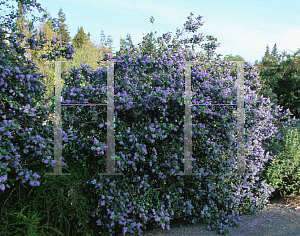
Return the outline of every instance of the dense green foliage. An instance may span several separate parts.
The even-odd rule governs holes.
[[[271,101],[275,104],[281,105],[285,109],[289,108],[289,109],[293,115],[292,117],[299,118],[300,98],[300,71],[299,56],[300,50],[296,52],[292,55],[288,55],[284,50],[280,56],[277,51],[276,43],[272,49],[272,53],[270,55],[268,45],[264,56],[260,62],[254,62],[258,69],[260,81],[264,89],[258,93],[271,98]]]
[[[82,48],[82,46],[88,42],[90,42],[90,34],[89,32],[87,36],[84,31],[82,25],[78,30],[78,32],[73,39],[73,45],[74,47],[80,49],[78,48]]]
[[[41,236],[58,235],[82,235],[93,232],[87,227],[86,220],[91,216],[88,212],[89,208],[88,200],[83,194],[81,189],[78,185],[79,179],[77,172],[69,169],[72,173],[72,178],[64,176],[47,177],[42,174],[41,185],[29,189],[22,182],[17,182],[9,195],[5,194],[0,194],[1,209],[0,233],[9,231],[10,235],[24,235]],[[36,162],[26,165],[26,167],[36,169]],[[49,170],[38,170],[43,173],[47,173]]]
[[[285,148],[276,158],[272,159],[270,166],[267,171],[267,182],[275,189],[279,191],[282,197],[282,191],[284,196],[289,194],[295,195],[300,193],[300,147],[299,130],[288,130],[288,136],[287,136]]]

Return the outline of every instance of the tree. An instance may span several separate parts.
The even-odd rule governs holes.
[[[152,31],[151,31],[150,35],[149,32],[145,37],[144,35],[143,40],[142,42],[138,44],[140,49],[142,53],[142,55],[144,55],[148,54],[148,56],[155,54],[157,54],[157,50],[155,45],[157,42]],[[156,34],[156,31],[155,32]]]
[[[67,25],[64,23],[66,20],[65,14],[62,12],[62,8],[61,7],[58,14],[61,26],[58,32],[58,34],[62,40],[62,42],[66,42],[69,46],[70,45],[71,39],[70,35],[67,29]]]
[[[278,104],[278,98],[276,94],[274,93],[272,88],[269,83],[267,83],[266,79],[266,75],[265,73],[263,77],[263,72],[261,71],[265,71],[270,68],[275,68],[271,66],[273,65],[272,60],[270,60],[269,48],[267,44],[266,52],[262,58],[261,61],[256,60],[254,64],[254,66],[256,66],[258,70],[258,76],[260,84],[263,87],[261,88],[263,89],[259,90],[258,95],[259,96],[263,95],[264,97],[269,98],[273,105],[273,110]],[[274,49],[274,47],[272,51],[276,51]],[[274,46],[276,49],[276,44]],[[277,66],[276,64],[273,66]]]
[[[151,55],[155,57],[153,58],[156,58],[157,52],[157,48],[156,46],[158,42],[156,38],[155,38],[153,33],[151,30],[150,35],[148,32],[146,36],[144,36],[142,42],[138,44],[138,48],[140,49],[143,56],[147,54],[149,56]],[[153,24],[155,20],[155,19],[152,15],[150,18],[150,22],[152,25],[153,28]],[[157,32],[158,31],[155,31],[155,35]],[[154,28],[153,29],[154,31]]]
[[[294,99],[293,101],[292,98],[297,93],[297,89],[293,89],[288,85],[287,81],[283,82],[284,81],[283,77],[289,74],[290,72],[288,68],[294,67],[286,65],[291,63],[291,55],[288,55],[284,50],[281,56],[277,52],[277,48],[275,43],[270,56],[269,51],[268,45],[265,54],[261,61],[259,62],[256,60],[254,65],[258,68],[259,79],[262,89],[258,93],[259,96],[263,95],[265,97],[270,98],[270,101],[274,104],[273,108],[278,105],[284,106],[284,109],[290,108],[290,111],[297,117],[297,113],[295,110],[297,105],[296,102],[292,105],[291,103],[294,103]],[[298,83],[295,81],[291,83]],[[291,110],[294,109],[294,112]]]
[[[112,35],[109,35],[106,41],[106,47],[107,45],[109,49],[112,49],[112,46],[113,40],[111,36]]]
[[[220,61],[226,61],[228,63],[231,61],[245,61],[245,60],[242,56],[238,55],[234,56],[232,54],[224,56],[224,59]],[[231,72],[235,71],[237,68],[237,64],[233,65],[231,68]],[[215,59],[212,60],[215,61]]]
[[[108,45],[108,48],[111,54],[112,52],[113,54],[113,48],[114,48],[116,47],[112,47],[113,39],[111,35],[109,35],[105,43],[106,49]]]
[[[277,95],[278,105],[284,106],[284,110],[288,108],[296,119],[300,118],[299,117],[300,97],[300,59],[298,55],[300,51],[298,51],[292,56],[288,55],[284,52],[281,56],[281,61],[277,66],[270,66],[261,70],[260,76],[265,85],[272,89],[273,93]],[[287,55],[287,60],[283,60],[282,58],[286,57]]]
[[[210,60],[213,56],[214,50],[215,50],[217,46],[216,41],[217,43],[217,38],[214,37],[210,35],[206,36],[206,37],[209,42],[201,45],[203,46],[203,47],[206,53],[207,58]]]
[[[86,42],[90,42],[89,36],[85,34],[85,33],[82,26],[81,25],[79,29],[78,27],[77,33],[73,39],[73,44],[74,48],[78,48],[76,49],[82,48],[83,44],[88,43]]]
[[[272,63],[269,51],[269,46],[267,45],[265,54],[262,59],[262,63],[261,68],[269,68],[267,67],[271,66]]]
[[[101,31],[100,38],[100,42],[101,46],[107,46],[106,43],[106,39],[103,29]]]
[[[90,32],[82,38],[85,38],[79,48],[74,47],[76,52],[73,55],[73,60],[67,63],[61,63],[61,73],[68,77],[69,73],[68,71],[75,66],[77,68],[81,67],[81,63],[85,65],[91,65],[91,68],[95,70],[99,68],[99,64],[96,62],[103,60],[100,55],[100,46],[95,44],[90,41]],[[47,87],[47,93],[45,93],[45,98],[49,97],[54,96],[54,83],[55,77],[54,73],[55,71],[55,67],[54,63],[47,63],[42,59],[38,58],[44,53],[45,50],[40,50],[38,53],[36,52],[33,53],[33,62],[40,68],[39,72],[48,76],[44,80]],[[62,30],[53,31],[51,22],[47,21],[40,25],[39,26],[39,31],[43,31],[47,39],[52,38],[62,38],[59,34]],[[76,43],[76,39],[80,39],[80,36],[83,31],[82,26],[79,33],[74,37]],[[49,106],[53,104],[53,100],[50,99],[45,105]],[[46,48],[51,45],[51,40],[45,44]],[[103,47],[103,49],[109,53],[111,53],[110,49]],[[89,83],[81,83],[81,86],[87,86]],[[62,85],[66,82],[62,77]],[[50,114],[54,111],[48,111],[48,114]],[[61,40],[61,44],[65,41]]]
[[[127,50],[128,47],[131,48],[134,46],[132,40],[131,36],[132,35],[128,34],[126,35],[126,39],[124,39],[120,37],[120,47],[119,51],[116,52],[116,56],[118,56],[124,53],[125,51],[126,50]],[[122,49],[123,47],[124,49]]]
[[[278,53],[276,43],[275,43],[271,53],[271,59],[275,60],[274,61],[278,62],[279,57],[278,59]]]
[[[263,58],[264,59],[269,59],[270,58],[269,47],[268,45],[267,45],[265,54]]]
[[[64,42],[68,43],[67,44],[67,45],[71,45],[71,37],[69,32],[68,29],[67,25],[65,23],[66,19],[65,15],[62,10],[62,8],[61,7],[58,13],[58,18],[61,25],[57,31],[56,32],[57,34],[61,39],[62,44]],[[65,71],[67,67],[66,64],[67,63],[62,63],[61,67],[62,71]]]
[[[26,57],[33,61],[34,64],[39,68],[39,72],[48,76],[44,78],[39,78],[39,80],[44,80],[44,84],[48,88],[46,93],[44,94],[44,98],[47,98],[54,94],[54,65],[49,65],[52,63],[45,64],[43,60],[39,58],[42,54],[46,52],[47,47],[38,51],[32,50],[28,48],[25,54]],[[39,25],[39,29],[34,29],[33,25],[33,22],[25,19],[26,13],[24,14],[23,8],[21,3],[19,1],[18,6],[17,15],[21,17],[14,20],[17,25],[17,30],[22,33],[28,38],[33,36],[37,39],[38,32],[43,31],[48,39],[59,36],[53,32],[52,28],[52,23],[50,23],[49,18],[43,26]],[[54,101],[48,100],[42,105],[50,106]],[[25,39],[21,42],[22,47],[25,47]],[[48,42],[44,45],[49,47],[52,43]],[[46,16],[49,17],[50,15],[46,10]],[[31,33],[32,28],[34,33],[35,34]],[[37,104],[40,105],[40,102]]]
[[[233,60],[237,61],[241,60],[245,61],[245,59],[239,55],[233,56],[231,53],[230,55],[226,55],[223,60],[228,62],[231,61],[235,61]]]
[[[268,68],[272,67],[272,63],[273,64],[271,59],[270,56],[269,50],[269,46],[267,45],[265,53],[260,62],[259,62],[256,60],[255,66],[257,66],[259,75],[261,71],[264,70],[268,69]],[[260,75],[259,78],[260,84],[264,86],[265,85],[265,81],[263,81],[263,79]],[[269,89],[268,86],[264,89],[267,90]]]
[[[100,39],[101,58],[104,58],[104,51],[105,53],[104,49],[106,45],[107,47],[106,43],[106,39],[103,29],[101,30]]]
[[[113,50],[111,50],[115,47],[112,47],[113,40],[111,35],[109,35],[106,41],[106,37],[104,33],[103,29],[101,30],[100,39],[100,46],[99,44],[100,50],[101,59],[102,61],[105,57],[105,52],[111,54],[113,53]]]
[[[133,44],[132,39],[130,34],[127,34],[126,37],[127,38],[123,40],[122,38],[120,41],[120,45],[122,45],[124,47],[129,47],[127,46],[132,47],[133,47]]]
[[[94,47],[96,47],[96,44],[93,42],[92,42],[90,38],[91,36],[90,32],[88,32],[87,37],[88,39],[85,43],[92,45]]]

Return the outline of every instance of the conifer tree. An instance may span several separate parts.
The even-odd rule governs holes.
[[[262,68],[266,68],[270,66],[270,61],[271,57],[270,59],[269,45],[267,45],[265,54],[262,59]]]
[[[125,49],[126,51],[128,47],[132,48],[134,46],[132,40],[131,36],[132,35],[128,34],[126,35],[126,39],[124,39],[120,37],[120,47],[119,51],[116,52],[116,56],[118,56],[124,53],[125,51]],[[121,49],[124,48],[123,50]]]
[[[270,56],[271,58],[273,55],[273,59],[266,59],[268,54],[268,47],[265,54],[260,63],[261,67],[258,72],[259,72],[259,77],[260,83],[263,88],[259,93],[259,95],[263,95],[265,97],[270,97],[270,100],[276,105],[281,105],[285,109],[289,108],[292,114],[297,118],[299,118],[299,114],[300,100],[297,98],[300,98],[299,74],[300,70],[299,56],[296,55],[300,53],[300,51],[296,53],[292,56],[283,51],[282,55],[277,56],[278,60],[276,61],[274,57],[277,53],[276,43]]]
[[[107,39],[106,41],[106,37],[104,33],[103,29],[101,30],[100,39],[100,43],[99,47],[100,49],[100,56],[101,60],[103,60],[105,56],[105,52],[110,54],[113,53],[112,46],[113,39],[112,38],[110,34]]]
[[[101,46],[105,46],[103,45],[107,46],[106,43],[106,39],[103,29],[101,31],[100,38],[100,42]]]
[[[96,45],[93,41],[92,43],[90,36],[91,38],[91,36],[90,32],[88,32],[87,36],[88,40],[84,43],[91,45],[92,47],[96,47]]]
[[[71,45],[71,37],[69,32],[68,29],[67,25],[65,24],[66,18],[65,13],[64,15],[63,11],[61,7],[58,13],[58,17],[60,25],[61,25],[56,32],[59,38],[61,38],[61,41],[59,42],[63,43],[65,42],[68,44],[66,45]],[[61,66],[61,71],[63,71],[67,70],[67,63],[62,63]]]
[[[259,95],[263,95],[265,97],[269,97],[273,104],[278,104],[278,99],[277,99],[275,94],[269,84],[267,83],[266,78],[265,76],[262,76],[262,71],[264,71],[271,67],[272,65],[271,61],[270,60],[269,46],[267,45],[265,53],[260,62],[259,63],[256,59],[255,67],[256,65],[258,69],[259,79],[259,81],[262,87],[262,90],[259,91]]]
[[[106,48],[103,46],[106,46],[106,38],[103,30],[102,28],[100,35],[100,49],[101,59],[103,59],[105,54],[103,53],[105,52],[104,48]]]
[[[67,25],[64,23],[66,20],[65,14],[63,12],[61,7],[58,13],[59,19],[61,26],[59,29],[58,34],[62,40],[62,42],[66,42],[69,46],[70,45],[71,39],[70,34],[67,29]]]
[[[273,62],[277,65],[279,62],[278,52],[277,48],[276,43],[275,43],[271,53],[271,58]]]
[[[269,59],[270,57],[269,49],[269,45],[267,45],[265,54],[263,58],[265,59]]]
[[[90,42],[89,36],[85,34],[85,33],[82,26],[81,25],[79,29],[78,27],[77,33],[73,39],[73,44],[72,42],[73,47],[78,49],[82,48],[83,44],[88,43],[86,42]]]
[[[127,34],[126,37],[126,39],[122,40],[124,39],[121,39],[120,44],[126,47],[129,47],[127,46],[132,47],[133,47],[133,44],[132,39],[130,34]]]
[[[109,35],[106,41],[107,46],[106,44],[107,47],[108,45],[108,48],[112,50],[113,37],[112,39],[111,35]]]

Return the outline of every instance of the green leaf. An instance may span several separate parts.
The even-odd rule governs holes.
[[[9,154],[9,152],[8,152],[4,149],[0,149],[0,151],[4,154]]]

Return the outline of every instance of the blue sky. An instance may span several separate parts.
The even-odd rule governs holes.
[[[176,28],[181,30],[191,11],[194,15],[193,20],[199,15],[203,16],[204,25],[197,30],[194,34],[212,35],[218,39],[217,43],[221,43],[221,47],[217,48],[216,53],[223,55],[222,58],[226,55],[240,55],[247,61],[254,63],[255,60],[261,60],[268,44],[271,52],[275,42],[277,44],[277,48],[280,53],[284,50],[290,54],[297,51],[300,46],[300,16],[299,12],[300,8],[300,1],[296,0],[254,0],[250,1],[228,0],[189,0],[185,1],[175,0],[167,0],[163,1],[151,0],[112,0],[108,1],[98,0],[37,0],[43,8],[47,10],[53,18],[58,18],[58,13],[61,6],[66,18],[66,23],[71,37],[74,37],[79,27],[82,26],[86,34],[90,31],[92,43],[100,44],[100,32],[103,28],[105,36],[111,35],[113,39],[113,48],[114,52],[119,49],[120,38],[126,38],[127,33],[131,34],[133,40],[133,44],[136,45],[142,41],[143,36],[152,31],[157,31],[157,38],[168,31],[172,32],[171,35],[175,36]],[[2,6],[1,15],[5,9],[6,14],[12,10]],[[152,15],[155,19],[153,27],[149,19]],[[34,9],[33,14],[41,17],[41,15]],[[8,1],[12,4],[17,7],[16,1]],[[201,47],[197,47],[195,52],[202,51]],[[194,35],[185,33],[185,37]]]

